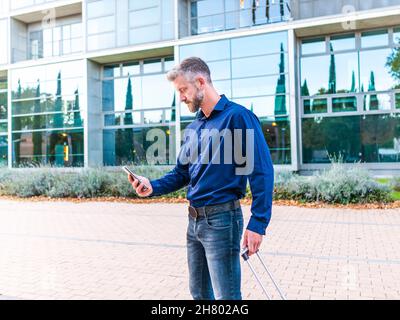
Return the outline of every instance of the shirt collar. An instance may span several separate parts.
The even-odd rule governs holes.
[[[211,118],[213,115],[215,111],[220,112],[224,110],[228,102],[228,100],[224,94],[223,94],[211,113],[209,118]],[[205,116],[201,109],[198,111],[197,118],[201,119],[205,117]]]

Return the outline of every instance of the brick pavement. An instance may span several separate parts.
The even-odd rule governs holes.
[[[0,299],[189,299],[185,241],[187,219],[185,204],[139,204],[117,203],[19,202],[0,199]],[[289,299],[400,299],[400,210],[308,209],[304,208],[275,206],[271,223],[268,229],[268,235],[264,240],[261,251],[271,270],[280,282]],[[246,265],[243,265],[243,299],[265,299]],[[258,264],[254,261],[256,269],[260,271],[263,280],[268,283],[268,277],[261,272]],[[244,206],[243,210],[247,222],[250,212],[250,207]],[[279,297],[268,284],[274,299]]]

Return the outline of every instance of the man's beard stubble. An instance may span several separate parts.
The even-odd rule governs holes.
[[[204,98],[204,94],[199,90],[198,92],[197,90],[195,97],[193,98],[193,102],[190,104],[188,104],[189,111],[193,113],[195,113],[199,110]]]

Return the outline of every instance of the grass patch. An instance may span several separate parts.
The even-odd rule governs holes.
[[[391,194],[392,198],[396,201],[400,201],[400,191],[393,191]]]

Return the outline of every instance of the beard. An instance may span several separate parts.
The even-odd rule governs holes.
[[[202,104],[204,99],[204,95],[202,92],[198,91],[197,91],[194,98],[193,97],[193,101],[187,104],[190,112],[195,113],[200,109],[201,104]]]

